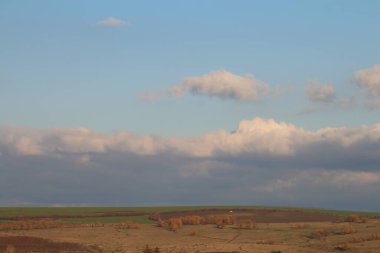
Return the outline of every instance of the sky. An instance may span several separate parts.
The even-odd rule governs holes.
[[[380,202],[375,201],[380,191],[380,39],[378,28],[380,21],[380,1],[371,0],[357,1],[343,0],[297,1],[200,0],[188,1],[162,0],[158,1],[42,0],[29,1],[0,0],[0,206],[130,205],[278,205],[380,211]]]

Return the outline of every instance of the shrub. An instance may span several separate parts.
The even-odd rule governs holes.
[[[313,239],[322,239],[320,238],[325,237],[329,235],[331,233],[328,230],[324,229],[320,229],[318,230],[317,230],[311,233],[308,237],[308,238]]]
[[[116,228],[123,229],[137,229],[139,228],[138,224],[135,223],[132,221],[127,220],[129,221],[119,223],[115,225]]]
[[[344,244],[335,247],[335,250],[344,251],[351,249],[350,248],[348,243],[342,243]]]
[[[144,248],[143,253],[160,253],[160,249],[157,247],[156,246],[154,250],[148,247],[150,246],[146,245],[145,250]]]
[[[359,243],[363,242],[363,238],[356,236],[354,236],[350,238],[347,240],[347,243]]]
[[[271,240],[259,240],[261,241],[257,241],[256,244],[268,245],[272,245],[276,243],[275,242]]]
[[[368,241],[375,240],[380,240],[380,233],[372,233],[367,239]]]
[[[99,222],[99,221],[94,224],[99,227],[104,227],[104,223],[103,222]]]
[[[347,226],[345,226],[341,228],[338,231],[334,232],[336,234],[343,235],[356,233],[358,231],[355,228],[349,225]]]
[[[4,253],[16,253],[16,248],[12,245],[8,245],[5,250]]]
[[[183,226],[182,219],[180,218],[170,218],[167,223],[168,223],[168,225],[169,229],[175,232]]]
[[[165,228],[169,228],[168,229],[175,232],[183,226],[182,219],[180,218],[171,218],[167,220],[162,220],[160,217],[157,221],[157,226]]]
[[[252,229],[256,227],[256,225],[253,220],[249,219],[242,219],[244,220],[240,220],[236,222],[237,227],[240,229]]]
[[[355,214],[350,214],[352,215],[348,215],[345,219],[345,222],[363,223],[366,223],[368,221],[368,217],[364,216],[360,216]]]
[[[158,227],[168,228],[169,229],[173,231],[177,231],[179,229],[184,225],[189,225],[212,224],[216,224],[218,228],[222,228],[226,225],[230,225],[234,224],[234,220],[233,216],[227,215],[209,215],[205,218],[201,216],[193,215],[189,216],[187,216],[165,219],[167,220],[161,219],[158,215],[156,223]]]
[[[159,217],[157,220],[157,226],[162,227],[167,227],[167,222],[163,220]]]
[[[293,227],[295,229],[302,229],[310,227],[309,225],[302,223],[296,223],[298,224],[294,224]]]
[[[367,241],[380,240],[380,233],[373,233],[369,235],[368,236],[362,237],[355,236],[348,239],[346,243],[361,243]]]
[[[230,225],[234,224],[234,220],[233,216],[229,215],[208,215],[206,218],[206,223],[208,224],[225,225]]]
[[[23,220],[10,222],[0,223],[0,231],[19,230],[40,229],[42,229],[57,228],[70,226],[70,224],[62,222],[63,221],[48,219],[43,219],[39,220]]]
[[[192,216],[187,216],[181,217],[182,221],[183,224],[188,225],[198,225],[203,224],[205,220],[204,218],[200,216],[195,216],[196,215]]]

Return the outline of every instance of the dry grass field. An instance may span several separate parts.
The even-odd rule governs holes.
[[[198,252],[203,253],[220,252],[285,253],[290,252],[309,253],[326,252],[347,252],[380,253],[380,220],[377,216],[351,215],[347,216],[338,213],[290,209],[247,209],[209,208],[190,210],[139,211],[138,215],[143,215],[150,223],[143,219],[132,219],[137,216],[133,212],[130,217],[123,212],[121,220],[107,220],[106,214],[99,212],[89,214],[71,214],[77,218],[70,221],[70,215],[49,215],[25,216],[14,216],[8,215],[8,220],[3,219],[0,225],[0,252],[14,253],[19,252],[92,252],[96,253],[107,252],[128,252],[151,253],[163,252],[183,253]],[[120,214],[120,211],[106,212],[112,216]],[[93,216],[99,217],[95,221]]]

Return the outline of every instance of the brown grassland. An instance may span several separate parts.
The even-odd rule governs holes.
[[[346,252],[380,253],[380,219],[376,217],[368,217],[360,215],[351,215],[345,216],[337,214],[299,210],[251,209],[202,209],[200,210],[190,210],[153,212],[139,213],[151,218],[151,224],[139,224],[127,218],[123,221],[104,223],[99,221],[91,222],[71,222],[63,219],[59,216],[38,216],[23,217],[13,216],[5,218],[0,223],[0,253],[62,252],[105,253],[111,252],[168,253],[196,253],[235,253],[239,252],[266,253],[278,253],[293,252],[297,253]],[[99,217],[108,217],[107,213],[97,214]],[[111,218],[117,213],[108,213]]]

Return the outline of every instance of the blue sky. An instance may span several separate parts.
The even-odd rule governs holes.
[[[116,170],[114,177],[128,177],[123,174],[142,166],[149,172],[158,163],[163,171],[175,171],[179,181],[188,184],[188,193],[199,194],[189,185],[206,179],[217,185],[227,179],[222,172],[212,173],[214,167],[228,168],[248,177],[255,171],[267,184],[250,190],[248,183],[232,193],[230,202],[248,204],[257,200],[264,204],[277,204],[312,205],[296,193],[298,188],[313,176],[319,178],[332,177],[344,185],[355,178],[362,182],[353,193],[367,201],[380,187],[380,175],[373,165],[379,155],[377,129],[380,116],[380,35],[380,1],[321,0],[317,1],[200,1],[84,1],[78,0],[56,1],[40,1],[0,0],[0,155],[0,165],[7,180],[27,171],[26,165],[33,167],[45,166],[40,175],[52,175],[49,167],[75,166],[86,176],[86,170],[95,166],[99,173],[91,176],[88,182],[100,180],[109,167]],[[333,160],[326,164],[313,163],[317,155],[304,162],[302,148],[320,152],[321,147],[337,152],[343,157],[354,154],[356,167]],[[38,197],[10,194],[0,199],[0,204],[52,204],[62,189],[56,188],[56,195]],[[350,204],[349,197],[334,206],[335,201],[342,196],[338,194],[325,201],[321,192],[320,206],[358,208],[358,204]],[[277,136],[280,141],[262,139],[252,131],[270,130],[261,134]],[[287,198],[276,194],[284,189],[269,186],[276,183],[291,191]],[[313,194],[320,189],[335,189],[317,184],[304,192]],[[62,175],[72,187],[71,172],[63,170]],[[133,162],[123,161],[119,152],[128,152]],[[249,198],[249,191],[267,193],[255,199]],[[122,199],[115,198],[109,204],[129,204]],[[65,195],[60,202],[79,203]],[[162,200],[154,203],[153,199],[146,204],[179,203]],[[339,152],[326,143],[343,146]],[[165,160],[170,153],[174,157],[171,164]],[[268,158],[264,162],[257,158],[258,153]],[[295,175],[301,175],[299,181],[290,181]],[[105,186],[111,195],[117,189]],[[200,152],[193,150],[199,145],[205,146]],[[243,126],[243,120],[251,120],[248,127]],[[129,196],[137,200],[143,193]],[[226,172],[235,183],[238,178]],[[293,167],[295,157],[302,160]],[[105,203],[101,198],[90,203]],[[139,157],[146,157],[148,162],[141,162]],[[243,196],[240,202],[235,199],[239,194]],[[328,131],[336,127],[336,135]],[[292,137],[303,141],[288,141]],[[366,209],[380,208],[377,204]],[[141,182],[135,174],[134,182]],[[282,156],[295,156],[288,160]],[[280,172],[273,168],[284,167]],[[204,203],[211,201],[205,196]]]
[[[321,82],[334,85],[338,97],[347,97],[359,92],[352,80],[355,71],[376,64],[380,56],[380,34],[376,32],[380,19],[378,13],[380,5],[377,1],[214,1],[87,1],[10,1],[2,0],[0,13],[1,45],[1,87],[0,114],[3,124],[43,127],[90,127],[100,131],[127,130],[139,133],[152,133],[168,135],[195,135],[221,128],[233,130],[242,118],[267,117],[293,122],[310,130],[328,126],[354,126],[376,122],[380,112],[358,108],[348,111],[327,111],[301,116],[296,113],[309,105],[303,93],[309,81],[317,79]],[[179,83],[183,77],[201,75],[215,70],[226,70],[238,75],[251,74],[269,85],[277,87],[292,87],[290,92],[280,98],[256,103],[238,103],[217,99],[197,98],[186,96],[180,100],[166,98],[151,104],[144,103],[135,98],[143,91],[165,88]],[[109,17],[115,17],[128,23],[128,27],[98,27],[96,23]],[[353,112],[360,113],[361,117],[353,117]]]

